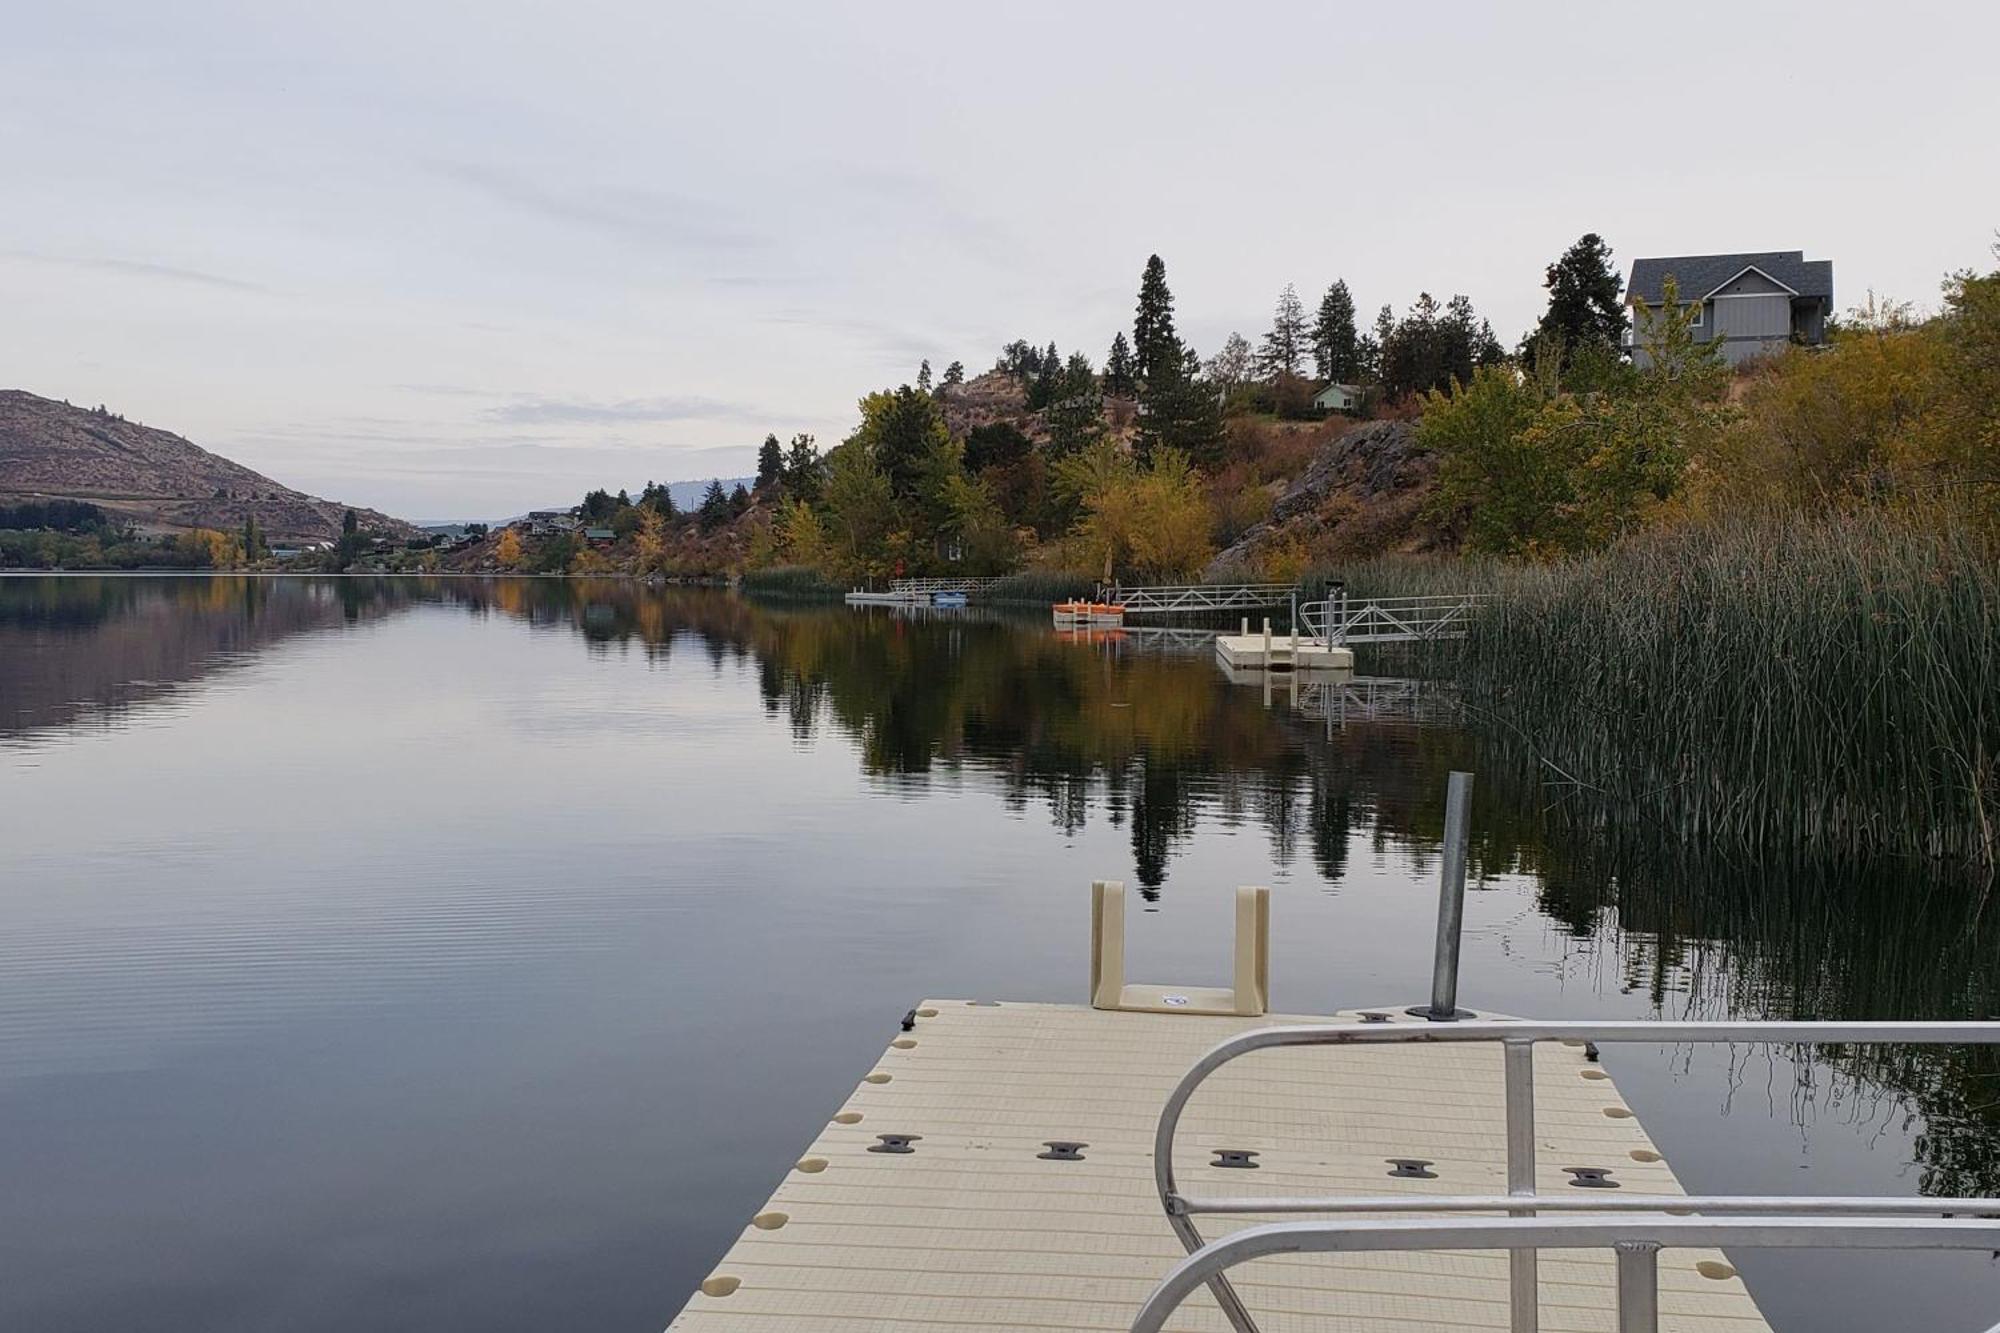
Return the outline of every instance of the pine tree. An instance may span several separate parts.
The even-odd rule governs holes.
[[[1156,377],[1174,378],[1179,373],[1182,351],[1173,320],[1173,297],[1167,286],[1164,262],[1155,254],[1150,256],[1144,268],[1135,317],[1133,347],[1136,375],[1142,381],[1150,381]]]
[[[814,442],[814,437],[809,434],[795,434],[786,453],[783,471],[784,488],[793,498],[811,504],[819,498],[822,463]]]
[[[1026,405],[1032,410],[1044,408],[1058,398],[1063,364],[1055,343],[1051,342],[1043,353],[1039,354],[1036,371],[1028,386]]]
[[[937,450],[950,439],[937,404],[929,397],[906,385],[890,393],[872,395],[865,403],[863,425],[852,439],[870,453],[874,464],[885,477],[897,502],[917,498]]]
[[[926,357],[921,362],[915,386],[921,391],[927,393],[932,392],[933,384],[932,373],[929,361]]]
[[[783,478],[784,460],[781,444],[774,433],[769,433],[759,450],[755,486],[760,492],[776,484]]]
[[[1554,349],[1564,370],[1574,355],[1588,347],[1616,349],[1621,343],[1629,323],[1621,301],[1622,281],[1611,263],[1612,251],[1597,233],[1587,233],[1574,243],[1545,273],[1545,286],[1549,292],[1549,307],[1523,345],[1524,356],[1536,344]]]
[[[751,502],[751,497],[749,492],[740,481],[734,488],[729,497],[729,504],[732,514],[740,515],[749,509]]]
[[[1276,381],[1280,376],[1296,377],[1306,348],[1307,330],[1303,307],[1292,284],[1288,283],[1281,292],[1275,308],[1273,326],[1263,339],[1258,356],[1258,368],[1268,380]]]
[[[1340,383],[1353,383],[1359,378],[1360,370],[1354,301],[1343,278],[1334,282],[1322,298],[1312,332],[1312,343],[1316,371],[1320,379]]]
[[[963,384],[965,377],[964,367],[962,361],[954,360],[947,367],[941,382],[941,387],[955,387]]]
[[[644,508],[649,509],[664,520],[671,520],[677,517],[677,506],[674,500],[669,486],[649,480],[642,490],[639,503]]]
[[[1134,362],[1130,348],[1122,331],[1116,333],[1106,361],[1103,388],[1107,396],[1130,397],[1136,392],[1136,378]]]
[[[1173,362],[1163,367],[1146,383],[1146,410],[1140,420],[1135,450],[1143,460],[1151,460],[1162,447],[1178,450],[1201,464],[1218,462],[1223,437],[1220,390],[1201,376],[1201,358],[1189,347]]]
[[[712,531],[730,518],[730,500],[719,479],[712,479],[705,491],[698,512],[700,525],[703,531]]]

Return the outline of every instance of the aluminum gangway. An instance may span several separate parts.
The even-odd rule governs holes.
[[[1297,619],[1303,630],[1320,642],[1335,644],[1418,642],[1462,638],[1476,612],[1497,600],[1494,594],[1458,594],[1375,598],[1353,597],[1343,593],[1328,599],[1298,604]]]
[[[897,594],[932,595],[941,592],[962,592],[971,593],[983,591],[998,581],[997,576],[978,576],[974,577],[947,577],[903,578],[893,579],[890,584],[890,591]]]
[[[1101,584],[1096,593],[1096,601],[1122,606],[1126,616],[1213,613],[1279,607],[1292,603],[1296,593],[1296,585],[1276,583],[1165,585],[1131,587]]]
[[[1430,1250],[1507,1250],[1510,1333],[1537,1333],[1540,1326],[1538,1254],[1541,1249],[1609,1248],[1615,1252],[1618,1333],[1657,1333],[1659,1323],[1658,1254],[1663,1248],[1716,1245],[1929,1251],[1994,1249],[2000,1240],[2000,1199],[1890,1196],[1816,1196],[1552,1195],[1538,1192],[1534,1052],[1540,1042],[1582,1046],[1589,1056],[1601,1044],[2000,1045],[2000,1022],[1645,1021],[1545,1022],[1471,1017],[1413,1025],[1388,1023],[1263,1027],[1226,1039],[1198,1060],[1171,1092],[1157,1122],[1152,1157],[1155,1184],[1168,1224],[1189,1254],[1156,1288],[1131,1326],[1133,1333],[1159,1333],[1169,1316],[1194,1291],[1206,1285],[1236,1333],[1260,1333],[1257,1321],[1228,1277],[1228,1269],[1270,1255]],[[1189,1101],[1200,1086],[1226,1064],[1262,1049],[1336,1046],[1363,1051],[1407,1043],[1496,1043],[1502,1052],[1506,1193],[1349,1195],[1314,1197],[1188,1197],[1175,1172],[1176,1134]],[[1256,1225],[1212,1242],[1203,1240],[1194,1220],[1201,1215],[1414,1215]]]

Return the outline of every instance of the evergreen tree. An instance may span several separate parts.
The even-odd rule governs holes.
[[[730,494],[729,501],[731,512],[736,515],[741,515],[749,509],[751,502],[751,497],[749,492],[743,484],[739,481]]]
[[[1258,357],[1258,368],[1267,379],[1275,381],[1281,376],[1296,377],[1307,345],[1307,328],[1303,308],[1293,285],[1288,282],[1279,296],[1274,314],[1273,326],[1262,341]]]
[[[1143,382],[1157,377],[1169,380],[1179,377],[1182,351],[1173,320],[1173,297],[1167,286],[1164,263],[1158,255],[1150,255],[1144,269],[1135,317],[1133,347],[1136,375]]]
[[[1102,434],[1102,397],[1088,357],[1079,351],[1071,354],[1066,362],[1053,399],[1047,406],[1046,419],[1050,434],[1049,446],[1051,453],[1060,456],[1073,453],[1094,441]]]
[[[784,468],[783,450],[775,433],[769,433],[759,449],[755,486],[759,490],[764,490],[776,484],[782,479]]]
[[[916,386],[920,392],[931,393],[933,386],[932,372],[929,361],[926,357],[921,362],[916,382]]]
[[[1131,397],[1136,391],[1136,375],[1133,356],[1124,335],[1122,331],[1115,334],[1106,362],[1103,387],[1105,394],[1120,397]]]
[[[822,462],[811,434],[795,434],[786,452],[782,476],[785,489],[793,498],[810,504],[817,501],[821,488]]]
[[[1028,385],[1026,401],[1029,408],[1035,410],[1046,407],[1059,396],[1061,375],[1063,364],[1056,346],[1052,341],[1044,351],[1038,355],[1036,372]]]
[[[705,491],[698,512],[700,525],[703,531],[712,531],[727,521],[731,514],[729,498],[718,479],[712,479]]]
[[[1151,460],[1162,448],[1177,450],[1203,465],[1218,462],[1224,436],[1219,389],[1201,376],[1199,355],[1189,347],[1174,361],[1163,366],[1146,383],[1146,410],[1140,419],[1135,448],[1142,460]]]
[[[906,384],[893,392],[874,395],[864,401],[864,422],[851,441],[860,443],[888,482],[893,496],[899,503],[918,497],[934,458],[950,437],[934,399]]]
[[[677,517],[677,506],[674,500],[669,486],[649,480],[642,490],[639,503],[644,508],[649,509],[664,520],[671,520]]]
[[[1032,441],[1017,428],[1009,422],[993,422],[974,427],[967,435],[964,448],[964,465],[969,472],[977,473],[989,467],[1012,465],[1027,457],[1032,452]]]
[[[342,536],[351,537],[358,534],[358,515],[351,507],[344,512],[342,523]]]
[[[1042,358],[1040,350],[1024,340],[1017,339],[1005,346],[995,368],[1013,375],[1026,385],[1040,369]]]
[[[1535,330],[1523,341],[1523,360],[1536,344],[1551,349],[1561,369],[1567,369],[1573,356],[1590,349],[1619,348],[1629,323],[1621,298],[1623,282],[1611,263],[1612,251],[1597,233],[1587,233],[1574,243],[1544,274],[1550,302]]]
[[[1335,282],[1326,292],[1319,307],[1312,333],[1312,344],[1316,371],[1320,379],[1340,383],[1355,383],[1361,371],[1354,301],[1343,278]]]
[[[965,377],[964,367],[962,361],[954,360],[947,367],[941,382],[941,387],[955,387],[963,384]]]
[[[1097,378],[1087,355],[1078,350],[1071,353],[1064,364],[1058,397],[1065,399],[1086,395],[1095,395],[1098,390]]]

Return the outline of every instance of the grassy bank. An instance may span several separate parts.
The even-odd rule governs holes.
[[[1649,534],[1600,553],[1545,566],[1459,565],[1457,586],[1488,586],[1504,594],[1450,656],[1484,725],[1526,748],[1560,810],[1588,821],[1658,824],[1676,836],[1753,857],[1790,847],[1853,855],[1905,854],[1991,876],[2000,844],[2000,567],[1993,546],[1961,522],[1869,516],[1751,521]],[[1406,566],[1352,571],[1349,587],[1371,591],[1445,589],[1447,569]]]

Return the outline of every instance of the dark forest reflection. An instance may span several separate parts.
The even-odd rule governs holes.
[[[1540,910],[1576,937],[1606,940],[1621,960],[1624,987],[1667,1015],[1881,1019],[1983,1017],[2000,1010],[2000,929],[1961,888],[1901,865],[1724,864],[1645,831],[1585,827],[1549,816],[1557,799],[1517,743],[1433,716],[1423,723],[1329,718],[1327,707],[1227,683],[1207,656],[1150,651],[1132,642],[1067,643],[1032,621],[983,616],[916,618],[838,608],[758,605],[723,593],[582,580],[273,580],[223,579],[0,579],[0,745],[32,745],[55,730],[167,700],[182,686],[304,633],[332,632],[427,605],[519,620],[533,631],[573,636],[584,651],[682,655],[753,669],[764,712],[804,745],[831,734],[853,744],[864,772],[887,787],[919,792],[940,773],[971,780],[1014,809],[1040,808],[1062,833],[1103,818],[1128,834],[1133,876],[1149,898],[1168,892],[1175,858],[1204,822],[1262,829],[1279,864],[1308,866],[1333,887],[1343,883],[1351,848],[1392,845],[1427,858],[1439,841],[1444,775],[1455,766],[1477,770],[1471,860],[1476,877],[1530,876]],[[1919,1050],[1829,1052],[1817,1067],[1907,1100],[1928,1125],[1916,1145],[1927,1193],[2000,1193],[2000,1068],[1990,1052]]]

